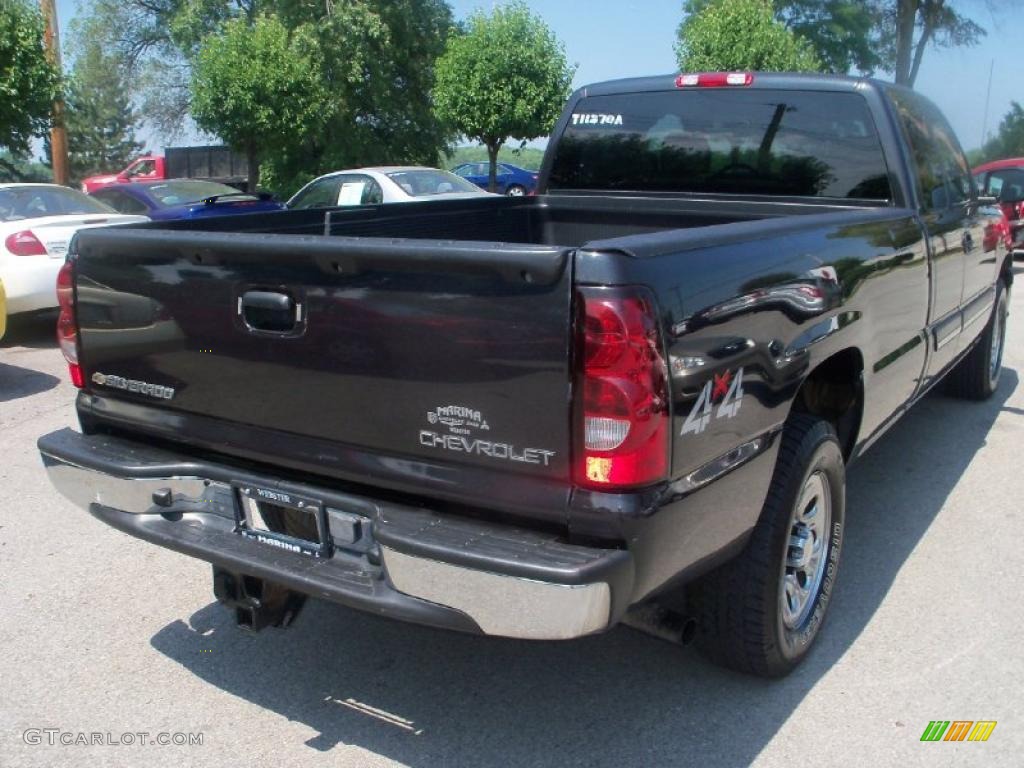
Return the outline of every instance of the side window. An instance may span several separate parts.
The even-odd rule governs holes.
[[[340,183],[336,205],[345,207],[372,204],[378,204],[383,202],[383,193],[378,183],[369,176],[359,175],[346,175],[338,178]]]
[[[474,175],[474,165],[464,165],[455,169],[454,172],[459,176],[464,178],[469,176]]]
[[[127,176],[131,178],[149,175],[155,171],[155,161],[151,160],[144,160],[138,162],[130,167],[127,172]]]
[[[383,193],[382,189],[376,180],[367,177],[367,183],[362,195],[361,204],[368,205],[383,204]]]
[[[294,209],[306,209],[313,208],[334,207],[338,205],[339,193],[342,181],[340,177],[332,177],[314,182],[299,193],[294,200],[290,207]]]
[[[124,214],[145,214],[149,211],[143,203],[130,196],[125,194],[119,190],[113,189],[98,192],[93,196],[95,197],[113,208],[117,211]]]
[[[357,206],[362,205],[365,193],[369,179],[364,176],[345,176],[341,182],[339,194],[337,201],[337,206]]]
[[[942,165],[953,203],[962,203],[972,198],[974,194],[974,188],[969,166],[954,132],[949,124],[939,111],[935,109],[934,123],[932,127]]]
[[[973,194],[973,182],[968,165],[958,142],[947,122],[936,107],[915,94],[893,90],[890,95],[915,162],[922,205],[925,211],[941,211],[970,199]]]
[[[118,191],[108,189],[95,192],[91,196],[103,203],[109,206],[119,213],[125,213],[122,207],[123,198]]]
[[[1005,202],[1018,202],[1024,199],[1024,170],[1013,168],[992,172],[989,177],[988,194],[996,196]]]

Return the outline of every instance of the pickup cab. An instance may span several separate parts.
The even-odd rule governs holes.
[[[696,641],[718,663],[754,674],[777,677],[796,667],[819,635],[837,580],[845,528],[845,472],[912,405],[942,381],[963,398],[987,399],[999,384],[1011,272],[997,210],[980,201],[958,141],[938,109],[913,91],[868,79],[752,73],[713,73],[631,79],[588,86],[573,94],[549,141],[536,196],[301,211],[82,231],[61,274],[59,340],[76,386],[80,432],[64,429],[39,439],[42,461],[58,491],[121,532],[212,563],[214,593],[248,629],[289,623],[307,595],[430,627],[517,638],[566,639],[601,632],[624,621]]]

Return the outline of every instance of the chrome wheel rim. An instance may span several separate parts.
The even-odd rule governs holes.
[[[812,612],[826,568],[829,533],[831,522],[831,497],[829,480],[823,471],[816,471],[809,476],[802,489],[790,520],[785,560],[780,585],[780,608],[783,622],[787,629],[793,630],[802,626]]]
[[[989,373],[990,379],[993,383],[998,379],[1001,368],[1001,362],[1003,350],[1003,341],[1005,337],[1006,314],[1003,303],[997,305],[993,328],[990,355],[990,369]]]
[[[508,192],[508,196],[525,196],[525,190],[521,187],[516,186],[509,189]]]

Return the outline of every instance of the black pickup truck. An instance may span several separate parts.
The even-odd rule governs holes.
[[[953,393],[981,400],[998,387],[1011,271],[992,201],[979,199],[960,145],[939,110],[914,92],[868,79],[732,73],[630,79],[585,87],[572,96],[550,139],[536,196],[291,212],[82,231],[61,274],[58,336],[76,386],[81,433],[66,429],[40,438],[39,449],[54,486],[97,518],[122,531],[213,564],[215,593],[247,628],[287,624],[308,594],[385,616],[448,629],[518,638],[565,639],[599,632],[638,616],[695,637],[716,661],[754,674],[782,675],[800,662],[819,630],[833,591],[844,537],[844,469],[943,378]]]

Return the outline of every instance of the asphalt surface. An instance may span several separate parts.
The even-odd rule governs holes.
[[[0,346],[0,766],[291,766],[641,766],[1020,765],[1024,762],[1024,699],[1022,507],[1024,480],[1024,281],[1013,298],[1005,374],[995,399],[979,405],[929,395],[849,473],[847,542],[829,619],[807,663],[784,681],[769,682],[721,671],[696,654],[622,627],[599,637],[564,643],[531,643],[464,636],[396,623],[312,601],[292,628],[244,635],[212,597],[209,566],[117,533],[63,500],[49,486],[34,448],[37,436],[73,423],[73,391],[52,340],[52,318],[15,326]],[[922,743],[919,739],[930,720],[995,720],[998,724],[986,743]],[[141,734],[202,734],[202,745],[140,746]],[[96,732],[103,744],[81,744]]]

